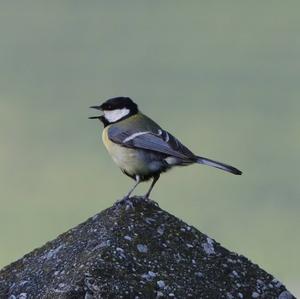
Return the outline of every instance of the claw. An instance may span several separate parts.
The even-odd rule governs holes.
[[[143,200],[148,202],[152,201],[149,197],[149,195],[145,194],[147,195],[142,196],[142,198]]]
[[[125,209],[127,210],[131,208],[132,210],[134,207],[133,203],[130,198],[130,196],[129,198],[127,194],[125,197],[121,199],[116,201],[115,204],[116,206],[120,205],[124,205],[126,206]]]

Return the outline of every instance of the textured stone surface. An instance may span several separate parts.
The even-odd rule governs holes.
[[[243,298],[289,299],[294,298],[279,281],[244,257],[229,251],[207,236],[161,209],[153,202],[147,202],[138,198],[132,198],[130,203],[118,204],[96,215],[85,222],[63,234],[54,240],[37,249],[0,271],[0,298],[20,299],[39,298],[136,298],[224,298],[228,299]]]

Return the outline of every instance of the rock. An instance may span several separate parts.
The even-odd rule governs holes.
[[[131,203],[119,203],[91,218],[38,249],[33,251],[0,271],[0,298],[62,298],[83,298],[87,299],[98,298],[206,298],[262,298],[269,299],[294,298],[280,282],[243,256],[229,251],[212,239],[161,209],[154,202],[135,197],[130,199]]]

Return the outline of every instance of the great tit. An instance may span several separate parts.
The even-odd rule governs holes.
[[[91,117],[89,119],[98,119],[103,123],[104,127],[102,138],[104,144],[115,163],[119,166],[123,173],[135,180],[135,184],[130,190],[125,197],[126,200],[131,194],[140,182],[148,180],[152,178],[152,182],[149,189],[143,198],[148,198],[161,173],[165,172],[176,166],[185,166],[196,163],[211,166],[228,172],[239,176],[243,173],[235,167],[196,155],[171,134],[163,129],[151,119],[139,111],[137,104],[127,97],[115,97],[108,100],[98,106],[91,106],[91,108],[103,111],[103,115]]]

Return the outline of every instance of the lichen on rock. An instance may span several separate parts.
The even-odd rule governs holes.
[[[28,254],[21,259],[0,271],[0,298],[20,299],[43,298],[83,298],[87,299],[98,298],[210,298],[241,298],[290,299],[295,298],[273,277],[241,255],[231,252],[221,246],[217,242],[158,207],[156,203],[135,197],[130,199],[131,203],[121,202],[89,219],[50,242]]]

